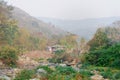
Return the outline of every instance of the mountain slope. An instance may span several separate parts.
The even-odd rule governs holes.
[[[111,24],[115,21],[120,20],[120,17],[115,17],[101,18],[91,19],[77,20],[64,20],[49,18],[40,17],[37,19],[39,19],[48,23],[51,23],[64,30],[67,31],[74,33],[82,37],[85,37],[86,39],[90,39],[99,27],[105,27],[106,25],[110,25]]]
[[[13,18],[18,21],[18,26],[21,27],[27,28],[30,32],[36,34],[43,35],[49,38],[58,36],[58,37],[62,36],[66,34],[66,32],[60,29],[55,27],[54,25],[45,23],[31,16],[22,10],[18,8],[15,7],[13,11],[12,12]]]

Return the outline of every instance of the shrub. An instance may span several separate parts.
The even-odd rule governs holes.
[[[87,54],[85,54],[85,61],[86,63],[90,63],[92,65],[100,66],[105,67],[120,68],[119,65],[120,67],[119,61],[120,63],[120,57],[119,59],[120,55],[120,44],[116,44],[112,46],[111,47],[105,48],[98,50],[92,51]]]
[[[57,63],[62,63],[62,61],[68,61],[72,60],[72,58],[70,54],[66,53],[63,53],[59,54],[55,54],[53,58],[47,60],[50,62]]]
[[[33,77],[34,77],[35,72],[32,70],[23,70],[18,74],[17,75],[14,80],[28,80],[32,78]]]
[[[113,67],[120,69],[120,59],[117,59],[113,61],[111,65]]]
[[[8,46],[1,48],[0,53],[0,60],[4,62],[3,63],[9,66],[16,66],[16,62],[18,58],[18,50],[16,48]]]
[[[113,75],[112,71],[108,68],[108,69],[101,72],[101,75],[105,78],[107,78],[112,79],[112,75]]]
[[[60,74],[69,75],[73,73],[77,73],[76,72],[73,68],[68,66],[67,67],[63,67],[59,66],[55,68],[57,69],[55,70],[59,71]]]
[[[89,70],[81,69],[79,72],[82,76],[87,77],[89,77],[93,75]]]
[[[56,49],[55,54],[61,54],[65,52],[65,50],[57,50]]]
[[[120,78],[120,71],[118,72],[117,73],[113,75],[114,80],[119,80]]]

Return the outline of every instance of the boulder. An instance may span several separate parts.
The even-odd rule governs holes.
[[[90,77],[92,78],[90,79],[95,80],[104,80],[103,76],[99,75],[95,75]]]
[[[59,66],[60,66],[64,67],[68,65],[64,64],[59,64]]]
[[[46,74],[47,73],[43,68],[42,70],[41,68],[37,70],[37,74]]]
[[[1,75],[0,78],[0,80],[11,80],[11,78],[5,75]]]
[[[41,80],[36,78],[35,78],[33,79],[28,79],[31,80]]]

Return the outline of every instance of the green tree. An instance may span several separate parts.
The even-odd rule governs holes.
[[[69,34],[71,35],[68,35],[60,39],[59,42],[60,44],[65,46],[69,49],[75,48],[77,45],[77,36],[73,34]]]
[[[90,50],[93,50],[98,49],[102,47],[107,46],[109,44],[109,40],[106,33],[102,30],[104,29],[99,28],[92,39],[87,43],[90,47]]]

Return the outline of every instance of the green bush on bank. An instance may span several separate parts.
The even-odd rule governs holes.
[[[120,69],[120,63],[119,65],[120,60],[119,56],[120,58],[120,44],[116,44],[106,49],[102,48],[104,49],[96,50],[92,51],[87,54],[85,54],[85,57],[84,62],[87,63],[91,64],[92,65],[105,67],[109,67],[116,68]]]
[[[34,77],[35,73],[35,71],[33,70],[25,70],[27,69],[23,70],[18,74],[17,75],[14,80],[28,80]]]
[[[16,66],[17,61],[18,57],[18,55],[19,51],[15,48],[10,46],[4,46],[6,47],[2,47],[0,50],[0,59],[4,64],[12,67]]]

